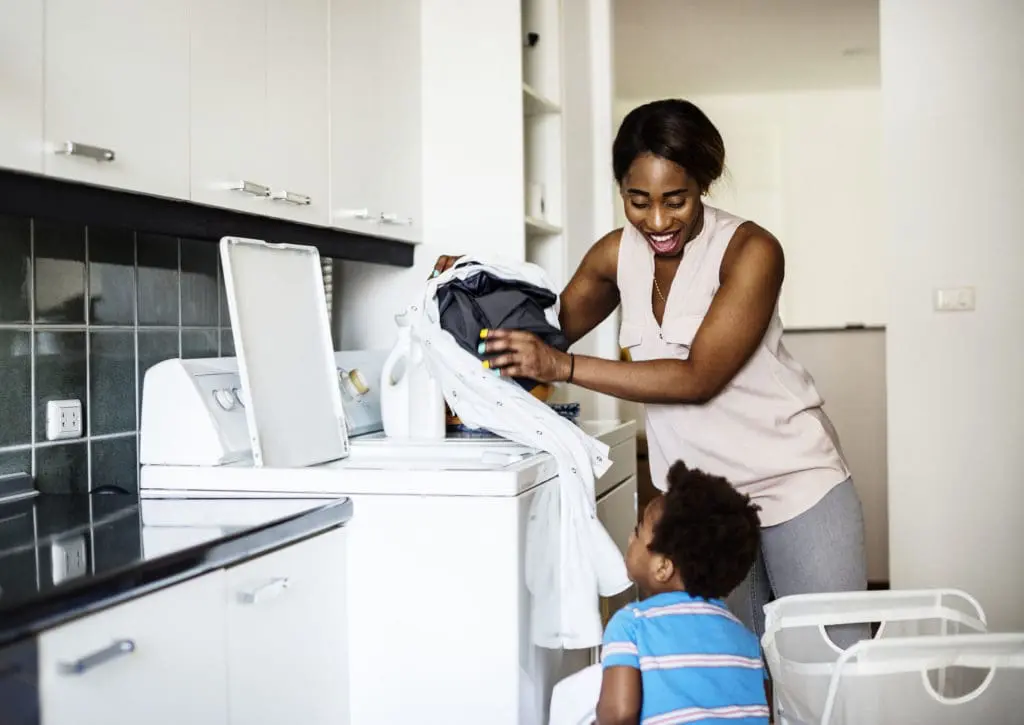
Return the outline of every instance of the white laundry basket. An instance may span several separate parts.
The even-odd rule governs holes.
[[[840,658],[831,677],[820,725],[1021,725],[1024,721],[1024,634],[992,634],[913,637],[863,641],[851,646]]]
[[[821,721],[832,676],[843,651],[829,639],[826,627],[847,624],[872,624],[878,627],[873,640],[908,637],[941,636],[986,632],[985,615],[978,601],[963,591],[944,589],[940,590],[876,591],[795,595],[781,598],[765,607],[766,623],[762,643],[766,661],[772,676],[776,708],[780,723],[788,725],[813,725]],[[862,725],[876,725],[869,720]]]

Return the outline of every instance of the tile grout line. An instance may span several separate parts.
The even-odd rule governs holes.
[[[138,236],[137,231],[133,230],[132,234],[133,242],[133,308],[134,312],[132,333],[134,349],[134,412],[136,424],[135,428],[136,474],[137,487],[141,473],[139,460],[140,456],[141,397],[142,393],[141,366],[139,355],[140,346],[139,341],[140,322],[139,303],[139,259]]]
[[[37,545],[33,547],[34,553],[36,576],[36,583],[37,591],[41,591],[41,579],[39,546]],[[33,540],[38,542],[38,532],[37,507],[32,505],[32,507]]]
[[[132,330],[132,343],[135,347],[135,373],[134,377],[135,397],[135,433],[142,422],[139,413],[142,395],[141,389],[142,385],[138,356],[138,331],[139,327],[138,320],[138,232],[133,229],[131,233],[132,261],[132,308],[134,312],[132,317],[133,321]],[[134,458],[138,458],[137,452]],[[136,450],[138,445],[136,440]]]
[[[121,431],[119,432],[93,435],[75,439],[65,439],[53,441],[40,441],[34,444],[29,443],[12,445],[0,447],[0,454],[17,453],[37,449],[57,448],[64,446],[74,446],[94,441],[100,442],[130,437],[137,434],[137,431]]]
[[[136,435],[138,431],[120,431],[120,432],[92,435],[77,439],[68,439],[52,441],[40,441],[34,444],[29,443],[9,445],[0,447],[0,454],[5,454],[23,452],[39,448],[52,448],[64,446],[72,446],[92,441],[100,441],[115,440],[130,437]]]
[[[90,548],[88,557],[90,561],[90,571],[94,576],[96,573],[96,560],[95,533],[96,529],[93,506],[93,496],[88,496],[89,512],[89,538]]]
[[[223,285],[222,273],[220,264],[219,245],[218,250],[216,266],[217,311],[217,357],[223,357],[223,350],[222,313],[222,302],[221,298]]]
[[[182,304],[182,242],[181,238],[176,238],[177,256],[177,289],[178,311],[177,325],[178,339],[178,357],[180,358],[183,353]]]
[[[173,331],[179,327],[189,331],[213,331],[219,328],[211,325],[163,325],[101,324],[91,325],[59,323],[45,323],[37,326],[43,329],[53,332],[82,332],[86,330],[95,331],[130,331],[137,328],[146,331],[162,332]],[[0,330],[27,331],[33,327],[32,323],[0,323]]]
[[[37,384],[35,344],[36,294],[36,273],[35,232],[36,222],[35,218],[29,218],[29,225],[29,298],[29,351],[30,373],[30,400],[29,404],[30,422],[30,475],[35,486],[37,472],[35,443],[38,432],[37,428],[36,391]]]
[[[84,248],[85,255],[84,274],[84,280],[85,292],[84,296],[85,342],[85,400],[84,409],[86,458],[87,466],[86,493],[92,493],[92,451],[91,436],[93,423],[91,405],[91,334],[89,330],[89,325],[91,321],[91,272],[90,249],[90,227],[86,225],[84,231],[85,235]]]

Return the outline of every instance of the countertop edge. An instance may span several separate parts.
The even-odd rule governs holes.
[[[0,647],[4,647],[74,620],[147,595],[216,570],[233,567],[273,551],[346,525],[353,516],[353,504],[349,497],[328,501],[322,506],[217,538],[177,552],[112,571],[104,576],[59,588],[40,599],[34,599],[3,613],[0,619]]]

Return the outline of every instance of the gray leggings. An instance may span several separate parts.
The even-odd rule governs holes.
[[[764,634],[765,620],[763,607],[775,598],[795,594],[865,590],[867,586],[864,526],[862,507],[851,478],[834,488],[812,508],[792,520],[762,529],[762,541],[759,556],[746,580],[729,596],[727,603],[733,613],[760,637]],[[838,647],[845,649],[860,640],[871,637],[870,624],[860,625],[842,625],[828,628],[828,635]]]

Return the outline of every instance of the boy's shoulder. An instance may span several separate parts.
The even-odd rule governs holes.
[[[626,607],[633,610],[633,616],[642,619],[651,619],[675,615],[706,615],[716,617],[722,617],[738,623],[738,619],[732,614],[721,600],[710,600],[692,596],[684,592],[670,592],[652,596],[632,604]]]
[[[609,622],[609,628],[622,629],[633,632],[649,630],[660,632],[662,636],[669,636],[686,640],[697,638],[710,645],[715,641],[718,646],[733,650],[753,652],[759,650],[759,643],[756,636],[729,610],[723,601],[693,597],[682,591],[656,595],[628,605],[619,610]]]

